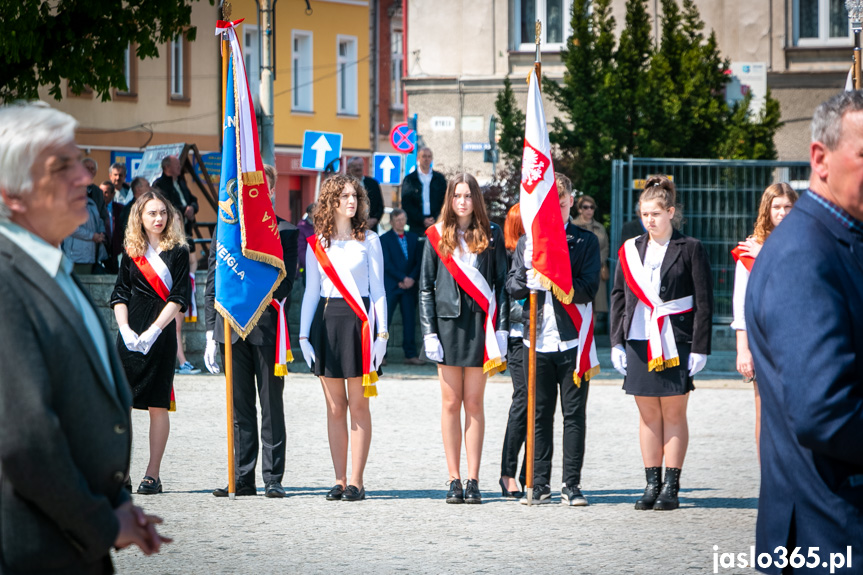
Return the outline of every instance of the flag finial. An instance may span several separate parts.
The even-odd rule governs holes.
[[[232,10],[232,6],[229,2],[225,1],[222,6],[223,21],[230,21]]]

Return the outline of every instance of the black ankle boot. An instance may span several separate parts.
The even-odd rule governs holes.
[[[666,467],[665,472],[665,480],[662,486],[661,492],[655,502],[653,510],[673,510],[679,507],[678,493],[679,491],[679,481],[681,470],[680,468],[670,468]]]
[[[648,510],[653,509],[661,488],[662,481],[661,477],[662,473],[662,467],[650,467],[645,469],[647,484],[645,488],[643,496],[635,503],[635,510]]]

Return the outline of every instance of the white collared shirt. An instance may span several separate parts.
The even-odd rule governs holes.
[[[430,184],[433,176],[433,172],[430,168],[430,172],[426,174],[422,172],[418,166],[417,173],[422,186],[423,214],[425,216],[431,216],[430,197]]]

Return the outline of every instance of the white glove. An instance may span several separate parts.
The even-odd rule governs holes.
[[[156,340],[162,332],[160,328],[153,324],[139,336],[138,341],[137,349],[144,355],[148,354]]]
[[[138,351],[138,343],[139,337],[137,333],[128,326],[128,323],[119,327],[119,332],[123,340],[125,345],[129,351]]]
[[[499,330],[495,332],[497,343],[499,347],[502,361],[506,357],[508,350],[508,332],[503,330]]]
[[[379,368],[384,358],[385,358],[388,340],[380,337],[377,337],[374,343],[372,359],[373,367],[375,371]]]
[[[627,370],[627,364],[626,351],[622,345],[618,344],[611,349],[611,357],[613,365],[616,371],[618,371],[621,375],[626,376]]]
[[[530,290],[541,291],[548,291],[542,284],[535,270],[527,270],[527,278],[526,285]]]
[[[443,349],[437,334],[431,334],[424,337],[424,343],[425,353],[429,360],[437,362],[443,362]]]
[[[706,355],[697,353],[690,353],[688,364],[689,376],[692,377],[702,370],[703,370],[706,365],[707,357]]]
[[[527,234],[526,238],[526,242],[525,249],[523,256],[524,265],[528,270],[533,268],[532,260],[533,256],[533,247],[531,234]]]
[[[212,374],[220,374],[220,369],[216,359],[217,344],[214,339],[213,334],[214,334],[213,330],[208,330],[206,333],[206,345],[204,357],[205,365],[208,371]]]
[[[312,365],[315,360],[315,354],[313,348],[308,340],[309,339],[300,339],[299,341],[302,352],[306,362],[311,370]]]

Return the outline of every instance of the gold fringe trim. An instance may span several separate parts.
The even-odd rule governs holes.
[[[363,375],[362,384],[363,382],[364,398],[375,397],[378,395],[375,383],[379,380],[378,375],[376,371],[372,371],[371,373]]]
[[[286,362],[284,363],[291,363],[294,361],[294,357],[292,353],[292,350],[288,349],[286,352]]]
[[[546,276],[534,269],[534,272],[544,287],[553,293],[556,298],[561,302],[565,304],[570,304],[574,295],[574,289],[570,289],[568,293],[565,292],[548,278]]]
[[[185,317],[185,323],[197,323],[197,317]]]
[[[287,376],[288,374],[287,366],[284,364],[276,364],[274,370],[274,374],[276,377],[280,377]]]
[[[600,366],[598,365],[591,368],[585,373],[583,379],[578,376],[577,369],[573,373],[573,377],[574,383],[579,389],[582,382],[582,380],[586,382],[596,375],[600,374]]]
[[[171,412],[176,412],[176,401],[171,401],[170,404],[168,411]]]
[[[649,362],[648,367],[648,371],[655,371],[659,372],[665,369],[675,367],[680,365],[680,360],[678,356],[664,361],[662,357],[655,358]]]
[[[264,175],[262,171],[257,171],[253,172],[246,172],[242,173],[242,180],[244,184],[250,186],[262,184],[264,183]]]
[[[492,375],[504,371],[506,368],[506,362],[502,361],[500,357],[492,359],[485,362],[483,366],[483,373],[488,373]]]

